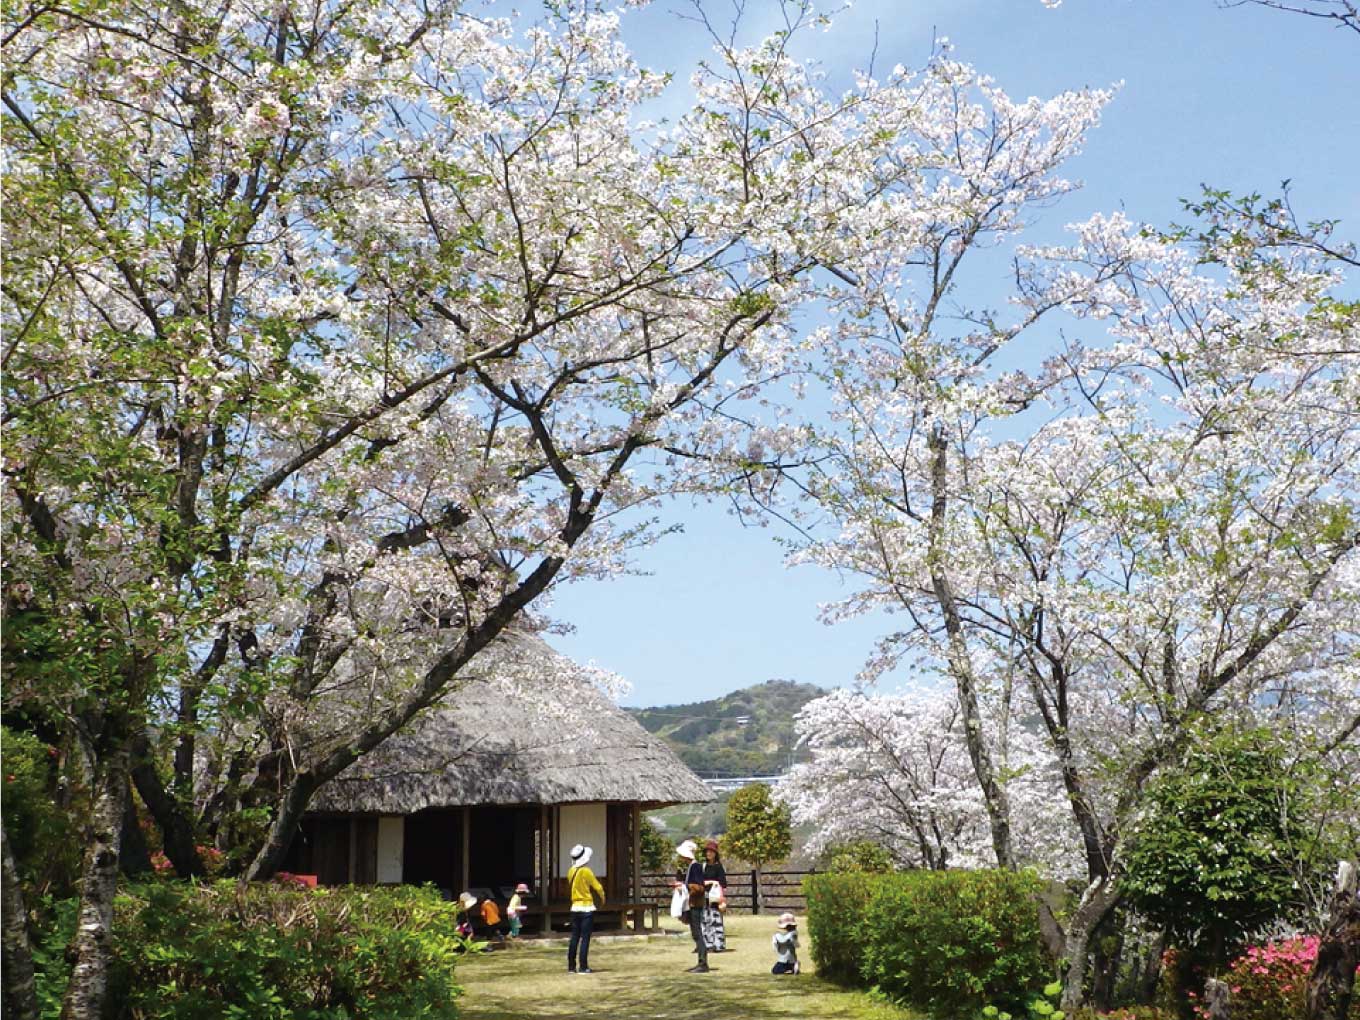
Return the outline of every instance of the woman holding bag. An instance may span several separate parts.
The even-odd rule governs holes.
[[[692,840],[686,840],[677,847],[677,855],[688,862],[684,878],[684,886],[689,896],[688,908],[686,917],[699,959],[695,966],[687,969],[691,973],[708,973],[707,949],[702,930],[702,917],[706,903],[705,888],[703,876],[704,865],[695,860],[696,847]]]
[[[669,911],[670,916],[678,921],[685,922],[685,916],[688,909],[689,896],[684,881],[684,871],[682,867],[673,882],[673,891]]]
[[[703,877],[706,893],[701,923],[704,940],[710,952],[726,952],[725,938],[724,913],[726,905],[725,888],[727,884],[727,876],[720,858],[718,841],[709,838],[705,845],[704,853],[706,860],[703,866]]]

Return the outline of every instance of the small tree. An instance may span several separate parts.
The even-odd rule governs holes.
[[[1227,729],[1196,733],[1180,764],[1157,778],[1149,786],[1146,809],[1132,833],[1122,886],[1132,902],[1210,967],[1221,967],[1242,943],[1261,928],[1283,916],[1305,896],[1304,889],[1326,859],[1315,828],[1309,824],[1311,791],[1316,781],[1308,762],[1291,762],[1281,739],[1264,729]]]
[[[660,826],[644,816],[639,830],[640,842],[640,858],[642,866],[646,871],[655,872],[665,870],[675,853],[673,845],[667,838]]]
[[[756,783],[746,786],[734,793],[729,801],[727,815],[727,831],[721,840],[723,854],[751,862],[754,868],[753,897],[755,912],[759,912],[759,875],[762,864],[785,860],[792,852],[792,836],[788,805],[774,802],[769,785]]]

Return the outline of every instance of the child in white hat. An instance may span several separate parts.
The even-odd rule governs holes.
[[[778,919],[776,932],[772,939],[772,944],[778,959],[772,968],[772,974],[798,974],[800,970],[797,954],[798,944],[796,919],[792,913],[784,912]]]

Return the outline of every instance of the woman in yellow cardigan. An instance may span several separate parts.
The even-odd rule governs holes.
[[[605,898],[604,889],[588,866],[592,853],[592,848],[577,843],[569,852],[573,863],[567,874],[571,903],[572,931],[568,949],[568,972],[588,974],[591,970],[588,965],[588,953],[593,924],[593,918],[597,905],[603,905]],[[578,970],[578,945],[580,966]]]

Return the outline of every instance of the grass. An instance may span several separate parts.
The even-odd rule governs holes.
[[[457,978],[466,990],[459,1009],[465,1020],[547,1020],[566,1017],[629,1020],[783,1020],[787,1018],[815,1018],[819,1020],[925,1020],[920,1014],[875,1001],[862,992],[844,989],[814,976],[805,944],[800,955],[805,972],[796,976],[771,976],[774,917],[733,915],[727,921],[728,953],[710,955],[711,973],[702,975],[683,972],[695,962],[689,933],[666,938],[592,941],[590,960],[592,975],[568,975],[565,968],[566,942],[521,945],[470,959],[459,966]],[[668,919],[670,931],[679,931],[679,923]]]

